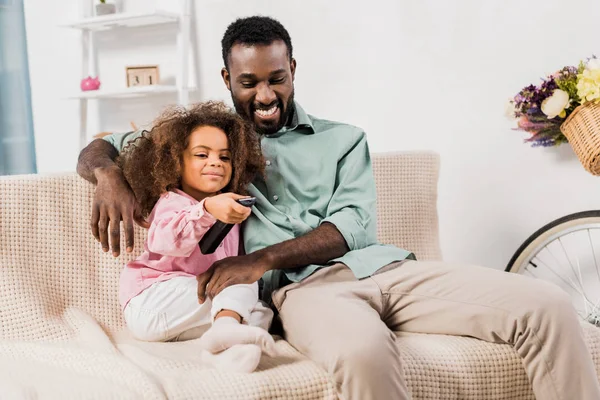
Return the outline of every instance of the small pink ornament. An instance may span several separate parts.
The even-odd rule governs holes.
[[[82,80],[80,86],[82,91],[87,91],[98,90],[100,86],[100,82],[98,78],[98,77],[93,78],[89,75],[88,77]]]

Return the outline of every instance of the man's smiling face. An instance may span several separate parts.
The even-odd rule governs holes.
[[[259,44],[253,45],[235,44],[231,49],[229,56],[228,69],[224,68],[221,73],[227,87],[230,91],[235,108],[238,114],[254,123],[257,130],[260,134],[272,134],[281,129],[287,122],[293,111],[294,87],[293,83],[296,65],[296,61],[290,59],[287,47],[283,41],[277,40],[267,45]]]

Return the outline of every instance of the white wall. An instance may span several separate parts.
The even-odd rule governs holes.
[[[333,0],[272,1],[196,0],[195,8],[200,65],[198,99],[230,99],[218,75],[222,66],[219,42],[227,24],[239,16],[261,14],[277,17],[290,31],[298,64],[295,94],[306,110],[314,115],[356,124],[367,131],[373,152],[414,149],[433,149],[442,155],[439,207],[443,250],[446,261],[464,261],[502,269],[516,248],[527,236],[546,222],[569,213],[600,206],[600,181],[583,170],[569,147],[533,150],[521,142],[525,135],[511,130],[511,125],[503,116],[505,101],[522,87],[555,70],[600,51],[597,32],[600,3],[595,0],[571,0],[567,9],[564,0],[518,0],[391,1]],[[62,99],[71,90],[77,90],[80,76],[79,33],[56,27],[62,21],[77,17],[77,9],[66,12],[68,1],[59,4],[42,0],[25,0],[39,172],[74,170],[78,151],[78,103]],[[141,29],[134,38],[112,33],[99,36],[100,76],[104,86],[124,85],[124,66],[156,61],[164,75],[174,75],[173,28],[163,27],[157,30]],[[128,129],[130,119],[139,124],[149,123],[165,102],[176,101],[172,96],[147,101],[133,100],[100,102],[92,131]],[[123,7],[136,11],[148,3],[141,0],[125,0]]]

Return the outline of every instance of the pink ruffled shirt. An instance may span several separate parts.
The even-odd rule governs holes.
[[[124,309],[130,300],[155,283],[167,280],[177,276],[196,276],[208,270],[215,261],[231,256],[238,256],[240,231],[239,225],[235,225],[214,253],[205,255],[200,252],[198,243],[207,230],[215,223],[216,219],[204,209],[204,200],[200,202],[182,191],[176,189],[162,195],[156,204],[149,217],[150,226],[147,239],[144,245],[144,251],[137,259],[126,264],[120,276],[120,286],[119,301]]]

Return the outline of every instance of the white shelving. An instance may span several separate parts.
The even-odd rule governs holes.
[[[108,30],[118,28],[136,27],[178,22],[180,16],[174,13],[158,10],[153,12],[141,14],[129,13],[119,13],[87,18],[86,18],[63,25],[65,27],[84,30],[97,31]]]
[[[189,101],[189,92],[196,89],[190,86],[189,77],[190,72],[188,65],[191,49],[190,35],[191,31],[191,13],[190,0],[179,0],[180,6],[180,13],[163,10],[157,10],[139,13],[126,12],[99,16],[93,16],[94,0],[80,0],[82,7],[81,19],[61,25],[67,28],[81,30],[82,58],[82,79],[88,76],[97,77],[97,52],[93,37],[99,32],[116,29],[124,29],[173,23],[178,25],[177,39],[173,41],[177,44],[178,71],[174,85],[159,85],[128,87],[120,87],[113,82],[102,82],[107,87],[92,91],[82,91],[71,95],[67,94],[68,98],[78,100],[80,105],[80,149],[85,146],[90,136],[87,131],[88,101],[143,97],[172,93],[177,93],[177,103],[187,105]]]
[[[174,85],[153,85],[151,86],[141,86],[110,90],[99,90],[85,91],[69,96],[70,99],[100,99],[123,98],[132,98],[155,94],[176,93],[179,91],[178,87]],[[188,88],[188,90],[192,91],[196,88]]]

